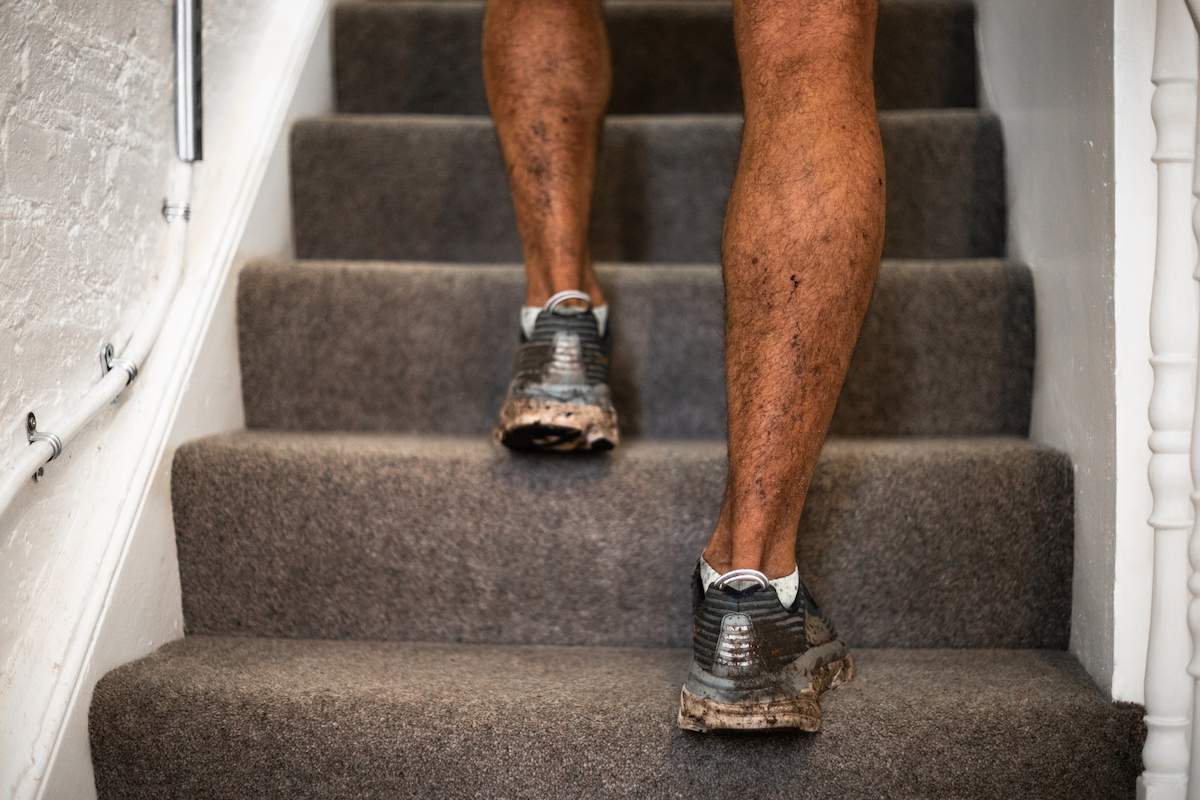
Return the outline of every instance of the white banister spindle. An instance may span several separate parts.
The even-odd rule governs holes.
[[[1191,467],[1193,479],[1193,491],[1192,495],[1194,522],[1189,545],[1189,559],[1192,572],[1188,582],[1188,587],[1191,595],[1187,615],[1192,647],[1192,657],[1187,671],[1193,680],[1191,726],[1190,731],[1191,747],[1187,795],[1187,800],[1200,800],[1200,708],[1200,690],[1195,682],[1200,679],[1200,425],[1195,425],[1195,421],[1200,419],[1200,388],[1198,388],[1193,419],[1193,434],[1191,442]],[[1198,117],[1195,145],[1196,157],[1193,170],[1193,196],[1200,202],[1200,170],[1194,168],[1200,162],[1200,117]],[[1200,0],[1187,0],[1194,30],[1200,29]],[[1200,247],[1200,204],[1193,204],[1193,237]],[[1193,277],[1200,282],[1200,264],[1198,264]]]
[[[1153,159],[1158,171],[1158,225],[1150,320],[1150,333],[1154,381],[1149,413],[1151,423],[1149,480],[1154,504],[1149,523],[1155,530],[1153,592],[1145,690],[1147,738],[1143,753],[1144,771],[1138,782],[1138,797],[1150,800],[1186,800],[1193,682],[1186,670],[1192,653],[1188,628],[1188,545],[1193,526],[1191,444],[1195,400],[1197,335],[1200,330],[1196,285],[1192,279],[1195,263],[1192,224],[1192,191],[1196,142],[1197,82],[1197,33],[1184,0],[1158,0],[1153,76],[1155,88],[1151,109],[1158,140]]]

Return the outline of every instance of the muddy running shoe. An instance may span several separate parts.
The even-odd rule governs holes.
[[[694,654],[688,678],[682,692],[677,724],[682,729],[703,732],[720,729],[745,730],[795,729],[818,731],[821,718],[819,698],[826,691],[852,679],[854,671],[853,660],[831,622],[821,613],[802,581],[792,602],[785,608],[775,587],[757,570],[736,570],[714,578],[708,588],[699,563],[693,578],[693,630]],[[704,565],[710,578],[716,575]]]
[[[619,437],[615,410],[612,404],[608,382],[608,361],[611,348],[611,329],[602,336],[588,294],[576,291],[567,291],[551,296],[537,317],[530,336],[523,330],[514,373],[494,434],[495,440],[510,448],[542,450],[609,450],[618,443]],[[561,307],[562,301],[578,298],[588,302],[587,309]]]

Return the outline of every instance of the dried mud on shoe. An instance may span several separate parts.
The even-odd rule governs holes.
[[[522,450],[573,451],[609,451],[620,441],[615,412],[610,408],[567,403],[542,402],[527,400],[509,400],[501,411],[499,422],[494,433],[494,440],[507,447]]]
[[[787,730],[819,732],[821,719],[820,697],[827,691],[850,681],[854,675],[853,657],[847,654],[842,660],[825,665],[813,671],[810,686],[792,697],[761,702],[724,703],[690,693],[686,688],[681,690],[681,700],[677,723],[680,729],[698,732],[709,732],[719,730],[756,731]]]

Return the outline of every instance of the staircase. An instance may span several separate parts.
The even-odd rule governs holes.
[[[611,455],[562,457],[505,452],[486,439],[511,371],[523,287],[519,241],[479,73],[481,2],[380,0],[336,5],[337,116],[298,122],[291,136],[297,263],[252,265],[240,277],[238,308],[247,431],[188,443],[174,458],[173,495],[187,637],[106,676],[96,687],[89,724],[100,798],[626,797],[887,798],[1130,798],[1144,735],[1138,707],[1109,703],[1068,652],[1074,517],[1071,463],[1064,454],[1027,441],[1034,337],[1031,273],[1005,259],[1003,153],[998,120],[976,109],[973,6],[959,0],[882,0],[876,58],[877,92],[889,180],[885,262],[800,527],[800,572],[855,650],[859,677],[826,696],[821,734],[700,736],[675,729],[675,712],[690,656],[689,575],[717,516],[725,464],[719,231],[739,147],[740,103],[729,6],[710,0],[624,0],[608,3],[615,86],[597,182],[592,242],[616,331],[612,384],[626,439]]]

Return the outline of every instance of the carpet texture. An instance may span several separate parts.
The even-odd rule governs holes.
[[[175,458],[172,484],[186,631],[264,636],[674,647],[689,645],[691,626],[688,579],[718,513],[725,471],[723,442],[632,442],[603,457],[517,455],[482,440],[336,435],[241,433],[205,439],[182,446]],[[805,582],[851,644],[872,647],[1067,647],[1073,543],[1072,472],[1063,454],[1016,438],[957,440],[831,440],[822,455],[800,526],[799,564]],[[428,597],[426,586],[442,582],[448,587]]]
[[[521,262],[522,256],[495,131],[487,117],[402,115],[344,115],[298,121],[292,130],[291,153],[296,252],[299,258],[413,260],[465,262]],[[740,115],[689,115],[609,117],[598,162],[591,235],[593,257],[600,261],[717,263],[724,212],[740,149]],[[997,118],[974,110],[884,111],[880,116],[887,175],[887,211],[884,256],[896,258],[964,258],[1004,256],[1005,220],[1002,139]]]
[[[703,735],[677,731],[674,716],[690,653],[678,650],[467,646],[190,638],[107,675],[96,688],[90,730],[101,799],[370,798],[431,797],[518,798],[731,798],[751,792],[755,798],[998,798],[1131,799],[1143,732],[1138,710],[1107,703],[1068,653],[1042,651],[858,650],[856,680],[825,695],[823,728],[819,734]]]
[[[480,57],[483,2],[341,2],[335,6],[337,105],[343,112],[372,113],[488,114]],[[741,111],[741,88],[733,39],[731,6],[726,2],[675,0],[638,0],[604,4],[613,66],[613,82],[609,114],[649,114]],[[972,107],[976,105],[974,6],[963,0],[885,0],[880,6],[875,51],[875,86],[877,105],[882,109]]]
[[[261,428],[188,442],[173,457],[172,493],[186,638],[110,673],[95,686],[88,725],[101,800],[309,798],[779,798],[813,800],[1133,798],[1145,733],[1141,707],[1110,703],[1069,653],[1074,525],[1073,468],[1066,454],[1027,441],[1034,343],[1031,272],[1005,260],[1004,152],[998,118],[977,110],[973,4],[962,0],[881,0],[876,82],[887,171],[887,232],[884,265],[800,524],[797,558],[804,580],[855,650],[859,676],[826,696],[821,734],[701,735],[679,732],[674,719],[690,655],[689,575],[718,514],[725,474],[722,294],[717,264],[724,211],[741,144],[740,94],[727,0],[622,0],[606,3],[616,76],[610,117],[598,168],[591,240],[600,271],[616,331],[612,384],[627,436],[612,454],[577,457],[513,454],[485,440],[510,373],[522,287],[516,225],[478,72],[482,2],[344,2],[334,6],[338,115],[296,122],[290,147],[297,263],[251,265],[238,282],[239,332],[247,424]]]
[[[519,267],[341,262],[254,265],[241,272],[238,300],[240,351],[247,424],[253,428],[398,432],[486,435],[494,425],[511,373],[517,341],[516,310],[524,300],[524,276]],[[1025,435],[1028,429],[1034,341],[1032,281],[1028,268],[1005,262],[973,260],[954,262],[887,262],[883,267],[832,426],[834,435]],[[598,274],[610,306],[615,339],[611,383],[624,437],[725,437],[722,285],[718,267],[607,265]],[[293,365],[306,362],[320,364],[321,381]]]

